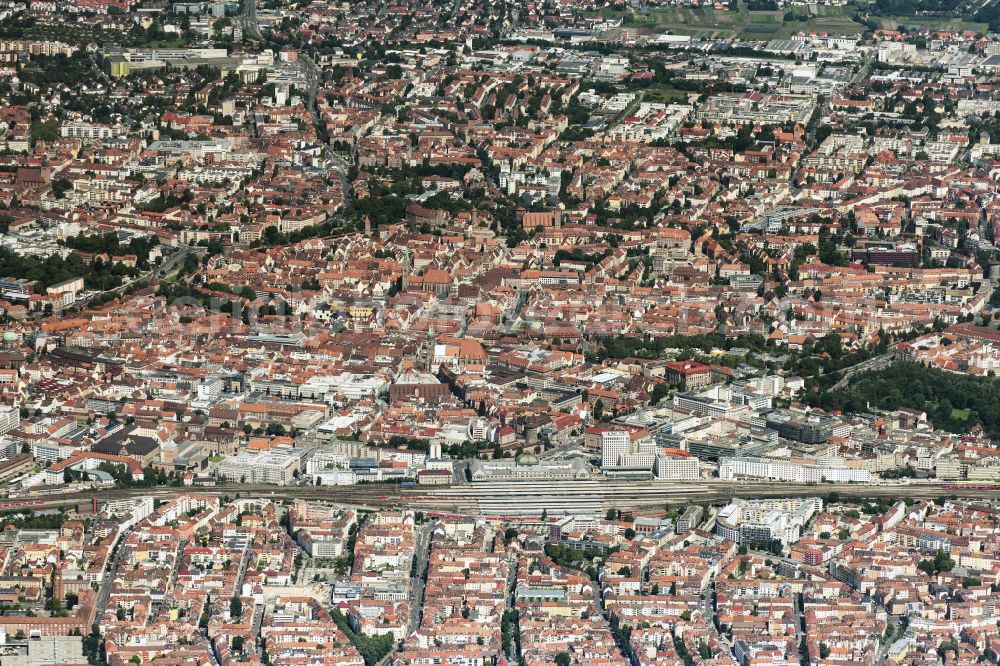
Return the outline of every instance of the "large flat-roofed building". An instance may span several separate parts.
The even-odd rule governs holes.
[[[346,372],[336,375],[316,375],[304,383],[296,383],[286,379],[262,378],[254,379],[249,383],[252,390],[287,399],[324,400],[322,401],[343,400],[353,401],[377,396],[388,387],[388,383],[379,375],[359,374]]]
[[[818,483],[823,481],[841,483],[871,483],[871,470],[861,465],[848,465],[844,459],[834,457],[819,459],[777,459],[757,457],[731,457],[720,459],[719,474],[720,479],[727,480],[747,478],[800,483]]]
[[[0,279],[0,291],[6,296],[26,296],[30,294],[34,285],[34,281],[29,280],[22,278],[12,278],[6,277]]]
[[[0,408],[0,435],[5,434],[17,428],[21,421],[19,408],[14,406],[5,406]]]
[[[292,482],[300,466],[300,457],[290,452],[274,451],[255,453],[247,451],[242,451],[236,455],[222,462],[216,469],[216,474],[220,477],[230,481],[238,482],[286,485]]]
[[[699,460],[695,457],[686,452],[678,451],[665,451],[656,453],[653,469],[654,478],[667,481],[692,481],[699,479]]]
[[[75,122],[61,124],[60,131],[61,136],[65,138],[93,140],[111,138],[113,134],[113,129],[109,126],[89,123]]]
[[[46,288],[46,293],[50,295],[55,294],[61,294],[70,293],[75,294],[83,291],[85,286],[83,277],[75,277],[51,285]]]
[[[795,498],[791,499],[744,500],[737,499],[721,509],[716,518],[716,534],[742,545],[755,543],[765,548],[776,539],[785,547],[799,539],[801,529],[815,513],[822,510],[822,501],[818,498]]]
[[[692,505],[687,507],[683,513],[678,517],[675,528],[677,533],[685,532],[697,528],[701,521],[704,511],[702,507],[698,505]]]
[[[471,480],[475,482],[543,481],[556,480],[585,480],[590,478],[590,473],[585,462],[578,458],[563,462],[540,462],[533,456],[525,454],[520,456],[515,460],[474,460],[469,465]]]
[[[656,444],[651,432],[647,429],[631,426],[599,425],[586,430],[584,444],[601,452],[601,468],[626,467],[643,467],[650,471],[654,461]]]
[[[44,666],[58,664],[86,664],[88,660],[83,653],[83,639],[79,636],[39,636],[27,640],[11,643],[0,658],[0,666]]]
[[[777,431],[780,436],[784,438],[811,444],[823,443],[831,437],[832,431],[830,424],[815,417],[797,417],[784,413],[775,412],[767,415],[766,422],[767,427]]]

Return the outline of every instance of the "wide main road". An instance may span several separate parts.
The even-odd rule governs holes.
[[[735,498],[765,498],[839,495],[844,498],[900,498],[929,499],[952,496],[1000,501],[1000,486],[971,488],[918,485],[873,486],[861,485],[771,483],[738,483],[716,480],[689,482],[608,482],[592,480],[586,481],[516,482],[405,489],[392,485],[379,484],[348,486],[277,486],[246,484],[204,487],[113,488],[19,497],[0,501],[0,511],[85,506],[95,500],[99,507],[109,501],[148,496],[164,501],[185,493],[282,501],[301,500],[324,501],[372,509],[402,507],[428,512],[447,512],[487,516],[517,516],[588,511],[603,513],[609,508],[632,509],[650,513],[663,510],[669,505],[723,503]]]

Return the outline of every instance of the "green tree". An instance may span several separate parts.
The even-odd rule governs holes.
[[[652,405],[655,405],[662,401],[669,394],[669,388],[665,382],[660,382],[654,386],[650,394],[650,401]]]
[[[49,142],[56,141],[60,138],[59,124],[55,119],[31,122],[31,135],[36,140]]]

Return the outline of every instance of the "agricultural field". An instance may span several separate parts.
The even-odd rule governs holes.
[[[895,30],[900,26],[904,26],[910,29],[923,28],[931,28],[935,30],[952,31],[971,31],[981,33],[986,33],[990,29],[987,23],[975,21],[970,18],[964,18],[960,17],[948,18],[929,16],[905,15],[876,17],[882,28]]]
[[[714,39],[738,38],[763,40],[788,37],[803,30],[828,32],[838,34],[853,34],[865,31],[865,27],[851,19],[845,8],[820,5],[798,8],[794,12],[785,10],[769,11],[749,11],[742,5],[736,10],[718,10],[711,8],[679,7],[646,8],[621,12],[602,11],[603,16],[622,16],[625,25],[638,29],[643,34],[667,32],[690,35],[695,38]]]
[[[658,103],[684,103],[687,101],[689,92],[675,88],[667,84],[655,84],[640,90],[643,101]]]

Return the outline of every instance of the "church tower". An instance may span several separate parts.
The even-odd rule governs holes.
[[[425,342],[425,371],[431,374],[433,366],[435,350],[435,340],[436,336],[432,322],[428,327],[427,336]]]
[[[409,251],[409,247],[404,250],[402,284],[402,291],[406,291],[409,285],[411,266]]]

